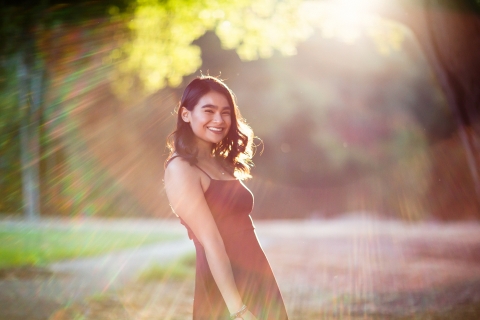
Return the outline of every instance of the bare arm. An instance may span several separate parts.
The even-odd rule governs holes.
[[[171,161],[166,170],[165,175],[165,186],[168,198],[172,207],[176,214],[182,218],[188,225],[204,248],[208,264],[214,279],[231,314],[241,309],[242,304],[242,300],[235,283],[231,266],[230,261],[226,252],[223,241],[205,199],[200,176],[197,170],[189,165],[185,160],[178,158]],[[255,319],[253,316],[244,319]]]

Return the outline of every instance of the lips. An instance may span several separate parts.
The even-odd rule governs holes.
[[[224,130],[224,128],[214,127],[207,127],[208,129],[214,133],[222,133]]]

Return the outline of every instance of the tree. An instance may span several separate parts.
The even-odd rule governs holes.
[[[3,129],[18,121],[20,141],[21,164],[24,216],[28,219],[35,219],[39,217],[40,211],[40,192],[39,167],[41,152],[39,128],[41,124],[44,111],[43,97],[46,91],[47,85],[45,62],[37,44],[43,33],[56,24],[66,21],[72,22],[77,18],[82,18],[96,16],[100,11],[104,16],[106,11],[105,7],[113,3],[89,3],[83,6],[74,5],[75,2],[66,3],[58,1],[29,1],[11,2],[5,1],[0,10],[2,25],[0,29],[0,55],[3,60],[3,74],[10,74],[9,69],[14,66],[13,76],[8,80],[16,84],[17,88],[6,88],[15,99],[2,102],[2,111],[9,110],[12,117],[2,117],[1,122]],[[12,104],[17,106],[17,112],[12,112]],[[73,7],[83,9],[71,11]]]
[[[480,2],[475,0],[435,0],[409,1],[405,0],[394,5],[386,6],[379,12],[384,16],[400,22],[409,27],[415,34],[442,87],[452,111],[455,116],[476,191],[478,200],[480,201],[480,142],[478,137],[480,133],[480,73],[480,60],[478,56],[480,49],[480,35],[478,31],[480,27]]]

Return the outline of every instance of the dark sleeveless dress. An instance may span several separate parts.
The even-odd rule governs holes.
[[[249,214],[253,207],[253,195],[240,180],[214,180],[207,173],[197,166],[203,172],[210,178],[210,184],[204,195],[223,240],[227,254],[230,260],[235,281],[243,301],[251,312],[260,320],[287,320],[288,318],[282,297],[270,266],[256,236],[253,223]],[[193,240],[196,250],[196,272],[193,314],[193,320],[229,320],[229,312],[222,296],[211,273],[203,247],[187,224],[180,218],[182,224],[187,228],[189,238]]]

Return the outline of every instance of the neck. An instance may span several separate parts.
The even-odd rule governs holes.
[[[197,151],[198,149],[197,159],[209,159],[213,156],[211,156],[212,150],[212,144],[210,143],[197,141]]]

